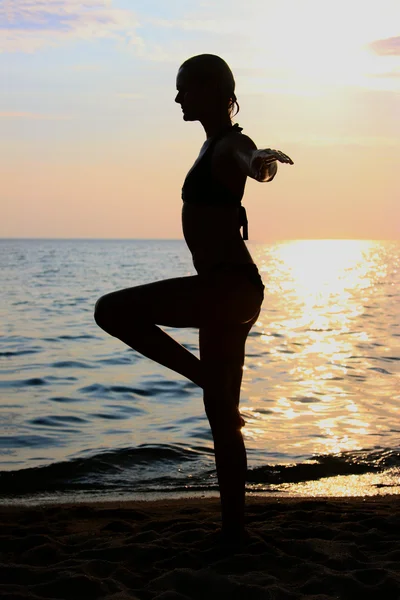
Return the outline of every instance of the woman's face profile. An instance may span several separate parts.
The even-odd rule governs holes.
[[[183,113],[183,117],[185,121],[192,121],[199,120],[203,114],[209,113],[213,106],[211,87],[197,82],[187,68],[180,68],[177,75],[176,86],[178,92],[174,101],[181,105]]]

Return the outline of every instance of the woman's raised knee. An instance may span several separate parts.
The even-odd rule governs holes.
[[[101,297],[96,301],[94,309],[94,319],[98,326],[104,329],[107,321],[107,316],[109,313],[107,298],[108,294]]]
[[[104,295],[97,300],[94,310],[94,318],[99,327],[100,327],[108,333],[117,337],[128,328],[131,333],[137,329],[141,329],[146,322],[144,315],[140,313],[134,299],[130,297],[126,297],[123,291],[112,292]]]

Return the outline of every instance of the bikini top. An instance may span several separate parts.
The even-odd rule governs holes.
[[[189,171],[185,179],[182,189],[182,201],[194,204],[228,206],[239,206],[239,221],[240,227],[243,227],[243,239],[248,240],[248,222],[245,208],[241,204],[243,194],[237,195],[232,192],[215,178],[212,173],[212,154],[216,144],[221,138],[233,132],[240,133],[243,129],[237,124],[221,131],[219,134],[212,138],[205,152],[195,162]]]

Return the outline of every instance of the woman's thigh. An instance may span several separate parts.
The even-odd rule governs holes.
[[[97,301],[95,311],[95,317],[98,322],[119,322],[126,325],[129,321],[137,323],[141,322],[176,327],[193,327],[198,328],[209,325],[217,327],[218,324],[235,325],[250,321],[259,309],[260,300],[257,294],[247,289],[245,284],[241,291],[232,286],[232,281],[226,283],[222,278],[218,281],[202,276],[193,276],[168,279],[124,289],[106,294]],[[244,283],[239,281],[240,286]]]
[[[224,423],[232,419],[236,422],[240,422],[240,415],[238,410],[243,368],[245,357],[245,348],[246,340],[251,329],[259,316],[259,310],[249,322],[241,324],[221,324],[216,327],[208,326],[200,327],[199,334],[200,359],[202,364],[204,383],[204,401],[207,414],[211,420]]]

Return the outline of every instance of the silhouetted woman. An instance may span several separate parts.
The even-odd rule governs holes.
[[[238,108],[233,75],[225,61],[214,55],[205,54],[190,58],[179,68],[176,85],[178,91],[175,101],[181,105],[184,121],[200,121],[206,133],[206,139],[194,164],[188,173],[182,189],[183,208],[182,215],[183,234],[192,256],[197,275],[159,281],[106,294],[96,302],[95,319],[99,326],[145,356],[181,374],[202,388],[205,408],[214,440],[215,458],[220,492],[223,536],[232,541],[246,536],[244,521],[246,469],[246,453],[240,428],[245,424],[239,412],[239,401],[247,335],[258,317],[263,299],[263,285],[257,269],[243,240],[247,238],[247,221],[245,211],[241,204],[247,176],[262,182],[272,180],[277,170],[277,161],[293,164],[289,157],[277,150],[258,150],[252,140],[241,132],[241,128],[231,122],[234,106]],[[200,360],[158,326],[199,328]],[[243,239],[240,231],[243,226]]]

